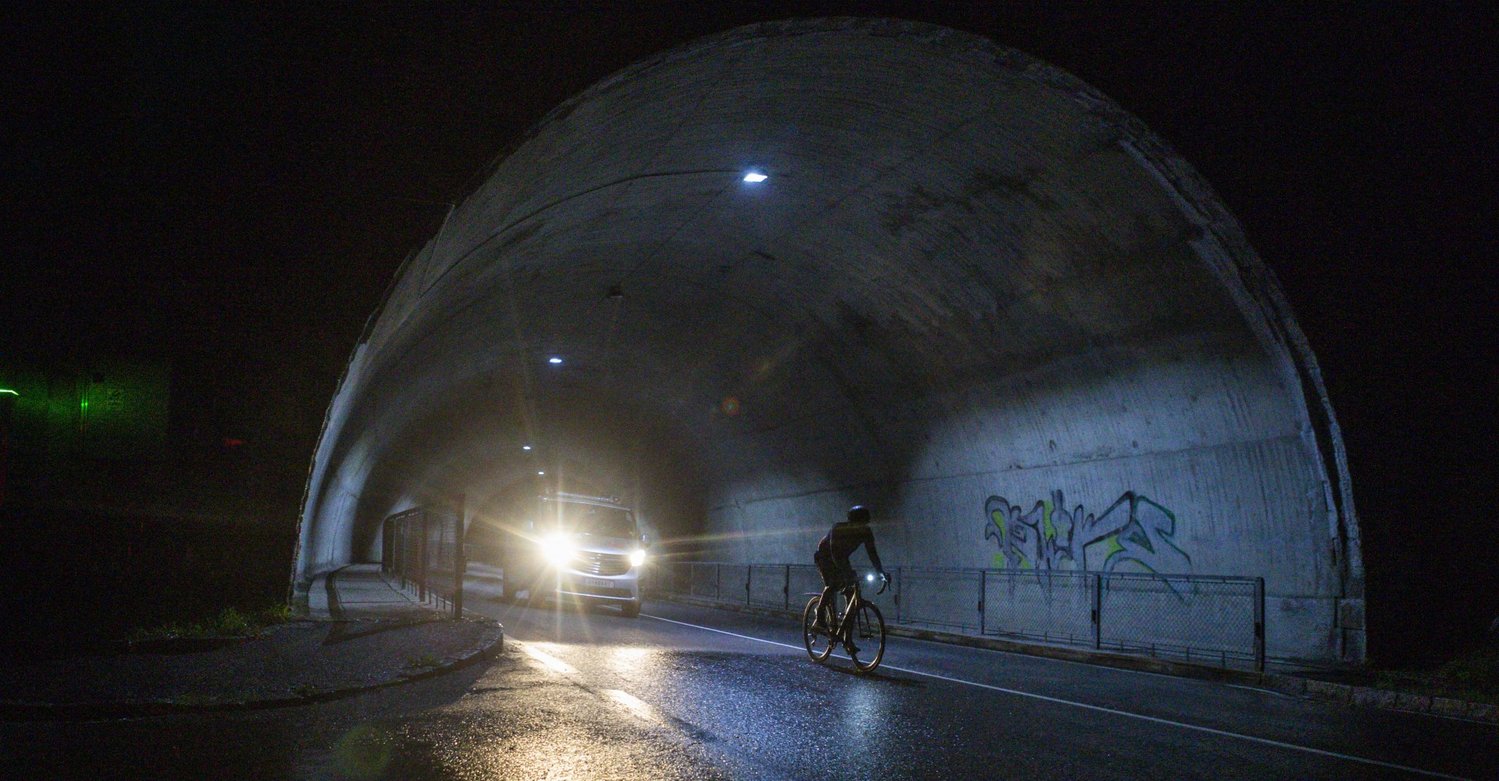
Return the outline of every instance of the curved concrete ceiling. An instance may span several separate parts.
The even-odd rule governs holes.
[[[887,561],[932,567],[1087,566],[1082,555],[1053,559],[985,533],[1042,503],[1046,511],[1078,505],[1078,526],[1142,499],[1173,520],[1147,569],[1261,576],[1291,619],[1271,642],[1288,657],[1361,658],[1362,581],[1356,527],[1338,433],[1311,354],[1270,276],[1204,182],[1134,118],[1077,79],[1019,53],[957,31],[892,20],[831,19],[762,24],[711,37],[630,67],[558,107],[516,147],[400,273],[354,354],[332,404],[308,482],[297,577],[376,555],[381,518],[410,504],[463,492],[479,504],[548,470],[577,486],[629,496],[659,536],[710,539],[716,555],[740,561],[802,561],[822,530],[853,500],[875,504]]]

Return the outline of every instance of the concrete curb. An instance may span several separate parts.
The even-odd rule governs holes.
[[[1258,687],[1284,694],[1361,706],[1427,714],[1440,717],[1499,724],[1499,705],[1331,682],[1278,673],[1262,673],[1224,669],[1151,658],[1073,648],[1024,643],[1011,640],[963,635],[938,631],[887,625],[887,632],[892,635],[957,645],[1168,675]],[[796,615],[782,610],[720,602],[692,597],[651,595],[656,599],[690,605],[778,618]]]
[[[442,658],[436,666],[424,668],[385,681],[341,688],[311,691],[305,694],[255,700],[231,700],[200,702],[157,701],[70,703],[45,703],[0,701],[0,721],[74,721],[147,717],[168,715],[255,711],[323,703],[395,686],[429,679],[455,671],[494,657],[503,651],[503,627],[490,619],[486,619],[492,626],[473,647],[456,655]]]
[[[1291,696],[1302,696],[1352,705],[1420,713],[1441,717],[1495,724],[1499,724],[1499,705],[1476,702],[1432,695],[1329,682],[1280,674],[1267,673],[1261,677],[1259,685]]]

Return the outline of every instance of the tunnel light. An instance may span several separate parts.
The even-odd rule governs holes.
[[[533,449],[531,445],[523,445],[522,447],[523,451],[530,451]]]
[[[6,394],[19,397],[17,396],[21,395],[16,391],[12,389],[6,388],[0,388],[0,394]]]
[[[539,476],[543,476],[546,474],[545,471],[539,470],[537,472],[538,477]]]
[[[769,176],[757,171],[748,171],[744,176],[742,181],[748,183],[760,183],[767,180]]]
[[[557,356],[553,356],[548,359],[548,363],[552,365],[560,365],[563,363],[563,359]]]
[[[872,572],[866,575],[866,581],[871,583],[875,581],[875,576]]]
[[[639,567],[643,565],[646,558],[646,553],[644,550],[638,549],[631,552],[629,557],[629,561],[632,567]]]

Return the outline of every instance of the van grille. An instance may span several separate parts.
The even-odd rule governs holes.
[[[577,569],[582,572],[596,575],[611,576],[625,574],[630,568],[628,557],[624,555],[595,552],[583,552],[580,556],[580,561]]]

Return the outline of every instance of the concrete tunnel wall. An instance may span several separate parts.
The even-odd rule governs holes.
[[[1362,577],[1356,522],[1340,437],[1311,353],[1273,279],[1204,181],[1135,119],[1071,75],[981,38],[924,24],[833,18],[754,25],[698,41],[623,70],[558,107],[508,154],[401,271],[354,353],[330,408],[308,482],[295,577],[378,556],[380,519],[414,503],[463,491],[475,507],[549,469],[578,485],[625,495],[659,537],[698,536],[726,561],[804,562],[824,528],[854,501],[874,505],[886,563],[949,567],[1121,568],[1265,577],[1271,655],[1326,662],[1363,660]],[[1083,544],[1133,518],[1146,541],[1115,562]],[[752,168],[770,177],[758,185],[740,180]]]

